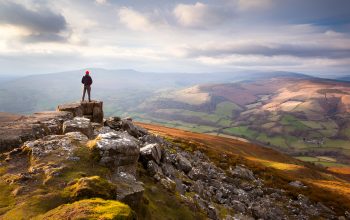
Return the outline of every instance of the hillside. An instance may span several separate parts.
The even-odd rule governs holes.
[[[231,135],[245,138],[251,141],[275,148],[303,160],[314,162],[328,166],[342,166],[350,164],[350,123],[349,119],[350,113],[350,84],[345,82],[314,78],[278,77],[233,83],[200,85],[167,93],[161,93],[146,101],[136,110],[140,113],[134,115],[140,120],[147,122],[154,122],[173,127],[199,132],[221,135]]]
[[[140,123],[136,123],[154,133],[165,137],[170,141],[178,144],[184,149],[192,152],[198,150],[205,153],[216,164],[223,169],[227,169],[234,164],[243,164],[261,177],[267,185],[284,189],[289,193],[297,197],[299,193],[307,195],[312,199],[317,200],[334,205],[336,200],[343,204],[347,204],[345,209],[348,209],[350,204],[350,174],[349,169],[329,170],[308,162],[301,161],[274,150],[251,143],[229,138],[198,133],[151,124]],[[309,186],[305,188],[294,188],[290,183],[297,180]]]
[[[117,117],[104,118],[103,124],[100,117],[102,113],[102,102],[61,104],[56,112],[41,112],[31,115],[19,116],[1,113],[0,140],[8,145],[1,145],[0,164],[0,219],[7,220],[38,219],[165,219],[215,219],[342,219],[350,217],[350,191],[349,175],[336,173],[295,159],[271,149],[266,148],[247,142],[142,123],[135,123],[130,119],[121,119]],[[11,138],[5,132],[12,132]],[[18,130],[19,126],[26,129]]]

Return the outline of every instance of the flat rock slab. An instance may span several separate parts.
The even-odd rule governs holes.
[[[18,116],[11,114],[0,113],[0,153],[20,146],[26,141],[38,139],[43,137],[47,135],[62,134],[62,125],[65,120],[73,119],[72,113],[67,112],[46,111],[48,112],[41,112],[32,114],[34,115],[24,116]]]
[[[104,114],[103,113],[103,102],[101,101],[93,101],[89,102],[80,102],[64,104],[60,105],[57,107],[57,111],[65,111],[70,112],[72,113],[74,117],[84,117],[88,118],[93,122],[102,123]]]

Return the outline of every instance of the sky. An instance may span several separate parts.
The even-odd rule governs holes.
[[[289,71],[317,75],[350,75],[350,0],[204,0],[200,1],[152,0],[61,0],[54,1],[42,0],[0,0],[0,76],[9,75],[28,75],[91,68],[120,69],[133,69],[146,72],[215,72],[243,70],[282,71]]]

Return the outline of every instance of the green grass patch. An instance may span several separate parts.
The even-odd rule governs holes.
[[[311,121],[299,121],[308,127],[312,129],[322,129],[323,127],[321,123],[317,121],[313,121],[309,120]]]
[[[247,126],[236,126],[238,127],[234,127],[228,128],[223,130],[224,133],[234,135],[240,136],[245,138],[254,139],[258,136],[258,132],[255,131],[251,129]]]
[[[300,121],[299,119],[291,115],[284,115],[281,120],[280,123],[285,126],[291,126],[295,128],[295,129],[302,130],[309,130],[309,128],[301,122]]]
[[[0,215],[4,214],[7,211],[15,204],[15,199],[11,192],[13,191],[15,186],[11,185],[11,186],[4,182],[0,181]]]
[[[225,101],[218,104],[216,106],[215,114],[220,116],[223,117],[227,117],[231,118],[234,111],[235,112],[242,111],[243,109],[239,106],[236,104],[232,102]]]
[[[268,135],[264,133],[260,133],[256,140],[265,144],[274,146],[279,147],[285,148],[287,147],[286,140],[283,136],[268,136]]]

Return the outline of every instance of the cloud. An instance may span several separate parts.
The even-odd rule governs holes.
[[[153,28],[153,24],[151,22],[148,17],[137,11],[127,7],[124,7],[120,9],[119,8],[118,13],[120,22],[130,29],[132,30],[139,31],[146,31]]]
[[[271,6],[273,2],[271,1],[273,0],[238,0],[238,9],[243,11],[255,9],[265,9]]]
[[[100,5],[103,5],[107,3],[107,0],[95,0],[96,3]]]
[[[29,35],[30,41],[40,40],[49,41],[54,41],[58,40],[61,41],[62,36],[59,34],[67,29],[67,23],[65,19],[62,15],[56,13],[45,7],[35,9],[37,10],[32,10],[27,8],[22,5],[9,1],[4,1],[0,2],[0,24],[3,24],[17,26],[27,30],[32,33]]]
[[[179,24],[183,26],[188,27],[202,28],[220,24],[225,20],[230,17],[230,12],[223,7],[209,5],[199,2],[198,2],[193,5],[191,4],[179,4],[175,7],[173,12]]]
[[[190,57],[223,57],[233,55],[256,55],[268,57],[281,56],[288,56],[304,58],[327,58],[331,59],[346,58],[350,58],[350,46],[341,46],[330,44],[326,45],[322,45],[309,43],[295,44],[297,43],[268,43],[264,42],[260,43],[255,43],[251,42],[249,43],[239,43],[223,44],[217,43],[213,45],[208,45],[200,47],[187,48],[187,55]]]

